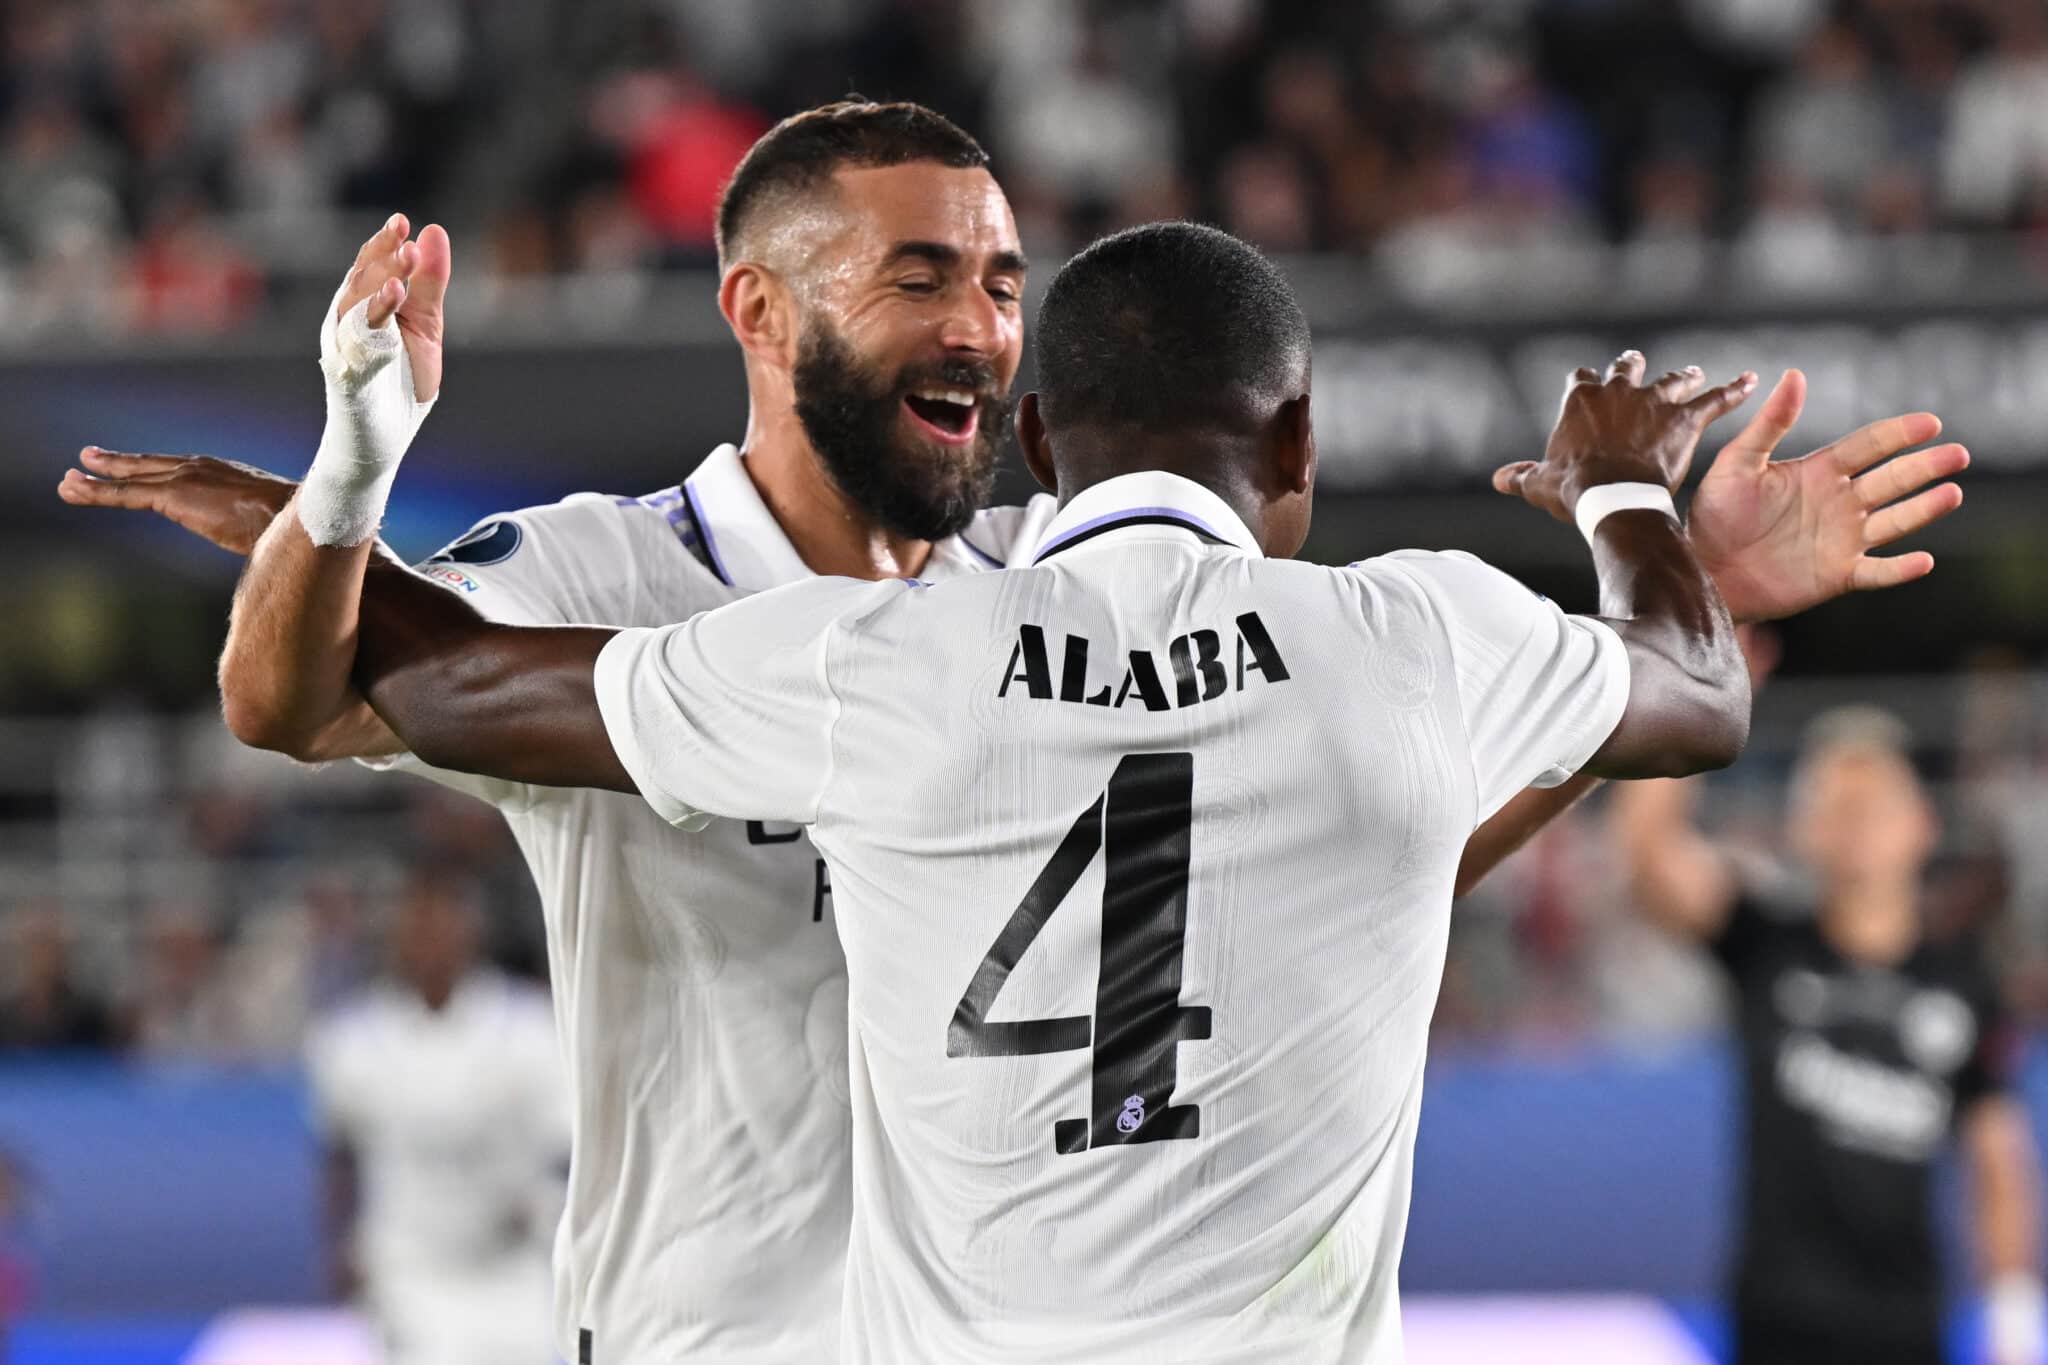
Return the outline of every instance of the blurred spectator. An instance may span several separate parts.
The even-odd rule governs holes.
[[[105,1005],[82,987],[75,976],[70,933],[61,910],[52,903],[27,904],[10,913],[4,925],[8,979],[0,983],[0,1052],[28,1052],[70,1049],[103,1049],[115,1042],[111,1017]]]
[[[1822,27],[1811,36],[1798,65],[1764,96],[1758,115],[1754,164],[1793,168],[1820,194],[1822,202],[1837,208],[1851,202],[1873,169],[1890,159],[1892,123],[1884,95],[1873,74],[1871,53],[1859,33],[1850,25],[1838,22]]]
[[[391,923],[389,977],[324,1022],[308,1043],[307,1060],[319,1129],[327,1143],[327,1212],[336,1291],[362,1300],[382,1330],[394,1365],[543,1365],[552,1359],[548,1253],[568,1151],[568,1103],[551,1009],[544,994],[514,983],[481,963],[482,914],[472,885],[424,873],[407,884]]]
[[[194,906],[164,903],[150,907],[141,923],[141,956],[137,966],[137,988],[129,1031],[136,1048],[149,1057],[172,1060],[233,1060],[245,1056],[248,1042],[239,1005],[222,970],[223,934],[213,916]]]
[[[2034,0],[2004,0],[1993,7],[1995,39],[1991,50],[1969,61],[1952,90],[1948,139],[1944,148],[1943,183],[1947,207],[1968,222],[1998,226],[2010,220],[2026,202],[2029,190],[2048,179],[2048,11]]]

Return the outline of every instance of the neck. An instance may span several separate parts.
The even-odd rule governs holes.
[[[741,452],[752,483],[807,567],[816,574],[875,580],[914,577],[923,571],[932,549],[931,542],[901,536],[877,526],[869,516],[850,501],[829,474],[791,407],[766,415],[752,407]]]
[[[1177,433],[1165,439],[1150,439],[1121,432],[1107,434],[1087,433],[1062,434],[1057,445],[1058,500],[1063,507],[1085,488],[1127,474],[1153,472],[1173,474],[1203,486],[1227,504],[1257,535],[1264,522],[1264,501],[1247,473],[1254,463],[1243,438],[1208,433]]]
[[[1856,884],[1831,888],[1824,901],[1819,925],[1824,937],[1847,959],[1876,966],[1892,966],[1910,955],[1919,942],[1918,889],[1911,879],[1894,882]]]

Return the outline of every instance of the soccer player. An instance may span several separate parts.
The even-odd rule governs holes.
[[[575,1065],[579,1141],[569,1215],[559,1259],[566,1322],[603,1325],[602,1359],[662,1346],[772,1359],[801,1346],[806,1312],[835,1319],[846,1206],[843,1112],[826,1099],[844,1093],[837,948],[829,931],[802,937],[830,909],[821,865],[795,829],[726,825],[693,841],[665,833],[632,801],[437,774],[505,809],[537,873],[547,911],[561,1022]],[[833,366],[791,359],[792,333],[863,331],[863,351],[902,340],[876,323],[878,282],[900,293],[898,327],[1010,291],[1007,274],[984,284],[985,250],[891,258],[907,207],[934,202],[962,178],[960,142],[907,144],[908,162],[870,169],[873,124],[933,129],[937,120],[898,107],[851,106],[798,116],[767,136],[727,194],[727,224],[744,225],[754,202],[767,233],[728,232],[725,304],[747,358],[752,417],[744,457],[721,450],[685,487],[634,504],[591,496],[488,521],[424,572],[487,615],[515,621],[662,623],[819,567],[863,577],[911,570],[932,581],[1030,545],[1050,506],[991,513],[925,559],[843,553],[884,525],[854,494],[914,507],[961,483],[885,390],[867,401],[866,440],[833,440],[823,409],[848,410]],[[1784,615],[1854,587],[1906,581],[1932,567],[1923,554],[1882,561],[1865,556],[1865,505],[1847,493],[1831,458],[1766,463],[1798,414],[1801,390],[1795,373],[1712,469],[1695,507],[1695,539],[1715,544],[1738,611]],[[297,635],[259,638],[242,659],[248,737],[308,758],[389,751],[397,741],[347,693],[347,633],[336,628],[310,648]],[[77,504],[150,509],[243,554],[294,492],[292,483],[205,457],[123,456],[93,449],[63,490]],[[448,278],[444,238],[431,228],[408,253],[398,224],[366,245],[349,306],[396,276],[411,285],[398,317],[414,377],[440,373],[439,309]],[[1927,417],[1870,427],[1845,442],[1867,466],[1933,434]],[[1517,803],[1502,837],[1474,839],[1473,877],[1555,809],[1547,791]],[[1960,468],[1959,448],[1924,450],[1886,467],[1901,493]],[[422,584],[380,566],[364,590],[404,612]],[[838,235],[837,245],[790,255],[790,220]],[[818,278],[858,281],[868,297],[845,298],[806,287]],[[1890,532],[1901,536],[1947,508],[1916,508]],[[741,564],[731,584],[708,562],[713,547]],[[278,698],[322,696],[279,724]],[[992,363],[1006,392],[1015,358],[1005,346]],[[992,432],[1001,408],[986,402],[976,421]],[[691,1122],[722,1134],[718,1144],[692,1140]],[[815,972],[808,950],[832,954],[833,970]],[[953,444],[954,460],[980,459],[979,445]],[[872,379],[887,353],[859,357]],[[774,270],[748,254],[781,250]],[[667,1017],[680,1038],[646,1024]]]
[[[568,1360],[754,1362],[832,1359],[851,1202],[844,968],[823,863],[795,823],[729,822],[685,838],[631,797],[486,779],[421,763],[348,688],[349,628],[262,654],[269,637],[246,639],[224,662],[229,722],[245,740],[307,759],[373,756],[479,796],[503,811],[533,869],[547,918],[551,973],[576,1110],[571,1186],[556,1258],[558,1334]],[[854,102],[800,113],[764,136],[738,168],[721,204],[722,309],[743,352],[751,413],[742,445],[718,447],[680,485],[637,499],[591,494],[487,519],[420,569],[373,574],[370,591],[431,621],[447,590],[488,618],[524,624],[660,625],[815,573],[941,580],[998,566],[1042,530],[1051,502],[984,512],[1021,351],[1024,261],[1007,204],[971,137],[919,106]],[[395,419],[410,431],[440,388],[442,311],[452,266],[447,235],[394,219],[365,245],[327,320],[331,361],[343,314],[374,307],[401,332],[412,391]],[[68,480],[66,497],[102,505],[150,506],[246,554],[293,486],[224,464],[90,455],[87,464],[115,481]],[[330,398],[330,437],[364,414],[345,396]]]
[[[1661,924],[1708,947],[1734,982],[1746,1113],[1743,1212],[1733,1288],[1739,1365],[1795,1365],[1838,1360],[1871,1365],[1936,1365],[1943,1359],[1941,1286],[1932,1207],[1935,1166],[1954,1140],[1969,1166],[1978,1267],[1988,1284],[1990,1358],[1999,1365],[2041,1365],[2043,1343],[2039,1187],[2030,1122],[2012,1088],[2012,1034],[1976,941],[1932,942],[1920,923],[1922,876],[1937,839],[1936,817],[1903,746],[1900,726],[1881,712],[1851,709],[1817,720],[1794,770],[1786,833],[1805,876],[1747,863],[1708,841],[1692,823],[1693,783],[1630,783],[1615,793],[1613,815],[1639,905]]]
[[[328,1229],[337,1290],[361,1298],[395,1365],[545,1365],[551,1361],[548,1245],[560,1206],[560,1175],[569,1153],[569,1101],[548,998],[478,963],[482,916],[469,887],[424,874],[411,880],[399,899],[392,927],[390,977],[319,1024],[307,1041],[307,1066],[317,1126],[325,1138]]]
[[[1511,490],[1581,527],[1592,544],[1608,622],[1570,616],[1467,555],[1406,552],[1338,570],[1285,562],[1306,536],[1314,468],[1307,322],[1277,269],[1227,233],[1170,223],[1106,238],[1062,268],[1038,322],[1041,393],[1025,398],[1020,431],[1028,463],[1062,503],[1026,568],[945,582],[809,580],[665,628],[532,630],[488,622],[448,595],[432,614],[391,613],[361,594],[369,544],[321,544],[325,516],[373,526],[394,464],[321,510],[298,498],[256,549],[231,635],[281,601],[352,638],[363,692],[412,751],[440,766],[518,782],[637,791],[670,822],[757,818],[806,826],[830,866],[849,974],[855,1192],[843,1322],[850,1360],[1393,1359],[1399,1352],[1395,1286],[1423,1061],[1454,881],[1468,834],[1518,792],[1586,769],[1616,778],[1682,774],[1731,762],[1747,732],[1749,688],[1727,613],[1669,506],[1702,428],[1753,391],[1754,375],[1706,392],[1696,370],[1643,387],[1640,354],[1577,376],[1543,460],[1509,472]]]

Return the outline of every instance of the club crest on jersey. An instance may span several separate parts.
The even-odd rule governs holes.
[[[1119,1132],[1126,1135],[1135,1133],[1145,1120],[1145,1109],[1143,1096],[1133,1095],[1126,1098],[1115,1122]]]
[[[1286,681],[1290,675],[1269,633],[1255,611],[1238,616],[1234,624],[1234,668],[1225,652],[1223,632],[1201,628],[1173,638],[1165,651],[1167,667],[1163,673],[1152,649],[1130,649],[1120,683],[1102,679],[1098,688],[1090,675],[1091,642],[1084,636],[1066,634],[1059,683],[1056,693],[1044,629],[1036,624],[1021,624],[997,697],[1006,699],[1014,687],[1030,698],[1120,708],[1134,699],[1150,711],[1186,708],[1215,699],[1231,691],[1243,691],[1252,675],[1270,684]],[[1174,688],[1170,695],[1164,679],[1170,677]]]

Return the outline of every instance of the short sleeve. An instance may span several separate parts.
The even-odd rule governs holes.
[[[2006,1008],[2002,992],[1977,943],[1969,939],[1957,949],[1963,956],[1967,995],[1976,1023],[1974,1046],[1954,1081],[1958,1117],[1979,1100],[2008,1094],[2016,1084],[2024,1049],[2024,1035]]]
[[[348,1142],[360,1125],[357,1112],[358,1094],[351,1075],[348,1014],[324,1020],[309,1032],[305,1050],[305,1070],[308,1094],[308,1118],[315,1132],[327,1141]]]
[[[1471,556],[1456,552],[1401,552],[1376,561],[1398,569],[1418,585],[1447,637],[1476,785],[1480,823],[1521,790],[1561,784],[1588,761],[1618,725],[1628,702],[1630,675],[1625,645],[1612,629],[1596,619],[1570,615],[1514,579]]]
[[[1770,949],[1774,941],[1787,932],[1790,921],[1766,910],[1753,893],[1744,890],[1739,892],[1721,924],[1705,942],[1706,948],[1731,974],[1739,978],[1745,976]]]
[[[695,829],[711,816],[813,824],[832,772],[832,733],[841,708],[830,683],[830,655],[834,636],[910,585],[822,579],[788,585],[663,628],[622,630],[601,652],[595,668],[595,694],[616,752],[644,798],[666,821]]]

